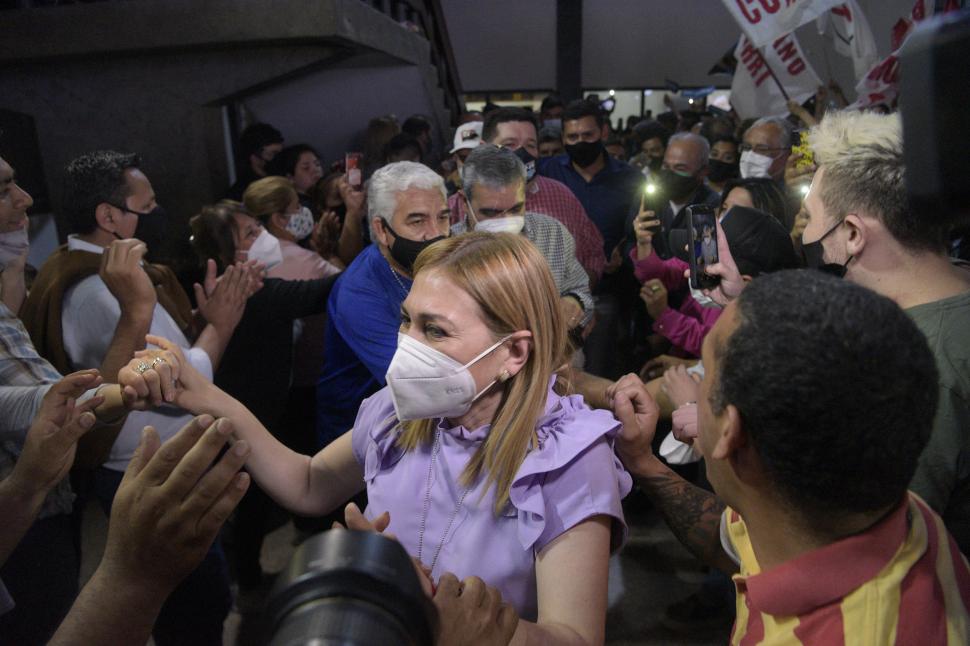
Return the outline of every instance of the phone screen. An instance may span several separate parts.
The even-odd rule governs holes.
[[[345,169],[347,176],[347,180],[349,185],[354,188],[360,188],[362,184],[362,176],[361,163],[363,154],[356,152],[348,152],[345,156]]]
[[[712,208],[704,205],[693,205],[688,208],[687,214],[690,255],[690,282],[692,287],[696,289],[709,288],[716,286],[719,282],[719,278],[706,273],[706,268],[718,262],[716,215]]]

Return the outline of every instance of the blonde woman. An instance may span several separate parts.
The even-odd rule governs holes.
[[[622,543],[625,531],[620,502],[632,482],[614,456],[611,440],[620,427],[609,412],[590,410],[579,396],[565,396],[553,372],[566,361],[566,332],[557,291],[545,260],[528,240],[512,234],[472,233],[438,242],[421,253],[415,265],[415,282],[403,306],[398,348],[387,374],[388,386],[362,403],[354,428],[312,458],[292,452],[266,433],[246,409],[194,374],[165,340],[154,340],[169,350],[158,370],[178,369],[177,404],[194,412],[230,417],[238,435],[253,449],[247,467],[260,486],[283,505],[306,516],[324,514],[366,486],[369,499],[368,519],[390,512],[389,531],[438,578],[445,571],[464,577],[475,575],[497,588],[522,618],[511,643],[600,644],[604,639],[609,554]],[[135,369],[146,369],[145,354],[122,371],[122,381],[146,391]],[[148,373],[150,382],[172,387],[173,375]]]

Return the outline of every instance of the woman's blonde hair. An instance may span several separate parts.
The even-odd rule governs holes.
[[[285,213],[293,199],[297,199],[297,193],[291,180],[278,176],[268,176],[255,181],[245,190],[243,197],[243,203],[248,212],[265,224],[268,219],[275,213]]]
[[[527,330],[532,333],[530,355],[520,372],[500,386],[504,391],[489,433],[469,462],[460,478],[464,486],[469,486],[484,472],[486,476],[485,489],[494,485],[497,493],[494,511],[498,515],[509,501],[512,482],[529,449],[537,444],[536,424],[546,405],[550,379],[556,370],[567,361],[566,325],[562,315],[559,294],[545,258],[527,239],[520,235],[471,232],[463,235],[445,239],[430,246],[419,255],[414,266],[414,275],[435,270],[469,294],[481,309],[486,324],[497,340],[517,331]],[[437,420],[427,419],[404,422],[402,432],[397,441],[402,448],[410,450],[433,441]]]

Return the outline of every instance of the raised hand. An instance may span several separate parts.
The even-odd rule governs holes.
[[[102,255],[99,275],[111,293],[118,301],[123,313],[136,314],[151,317],[157,300],[156,291],[142,264],[148,247],[137,239],[114,240]]]
[[[608,389],[614,415],[622,424],[621,433],[617,436],[616,449],[617,453],[626,466],[632,471],[637,472],[644,461],[654,458],[652,446],[660,411],[657,405],[647,391],[642,381],[635,374],[627,374]]]
[[[199,412],[211,385],[186,359],[179,345],[163,338],[148,334],[146,341],[158,349],[148,349],[136,352],[133,359],[119,371],[118,379],[126,402],[139,411],[164,402],[171,403],[191,412]]]
[[[162,446],[154,429],[146,426],[141,442],[129,464],[112,506],[104,557],[99,568],[123,591],[136,590],[145,594],[166,596],[201,561],[218,532],[247,489],[250,481],[248,474],[239,472],[250,452],[246,442],[237,442],[216,461],[232,432],[230,420],[201,416],[193,420]]]
[[[722,279],[716,288],[709,290],[702,290],[702,293],[721,306],[725,306],[740,295],[744,288],[745,282],[741,275],[733,258],[727,240],[719,220],[716,224],[717,232],[717,242],[719,262],[707,266],[703,269],[707,274],[718,276]],[[685,270],[684,275],[689,279],[689,270]]]
[[[664,312],[668,309],[668,293],[662,282],[658,279],[651,279],[644,283],[640,291],[640,297],[644,301],[648,313],[653,320],[659,319]]]
[[[216,281],[215,286],[211,293],[204,294],[202,288],[196,284],[195,288],[198,307],[205,320],[227,339],[231,336],[243,314],[246,302],[253,291],[252,279],[250,270],[234,266],[228,267],[224,273]]]
[[[674,407],[679,407],[689,403],[694,403],[698,400],[700,388],[700,375],[688,373],[685,365],[676,365],[667,370],[663,375],[662,390],[666,393]]]
[[[103,402],[103,397],[95,396],[80,405],[75,404],[77,398],[90,389],[99,386],[102,381],[97,370],[86,370],[68,375],[53,385],[45,395],[32,425],[27,433],[21,455],[16,464],[14,473],[18,481],[31,490],[46,494],[67,475],[73,465],[78,439],[93,427],[96,420],[93,409]]]

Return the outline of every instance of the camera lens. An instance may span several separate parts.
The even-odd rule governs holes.
[[[319,645],[351,646],[385,644],[418,645],[433,644],[437,618],[434,606],[422,589],[410,557],[397,542],[372,532],[333,530],[308,539],[297,551],[286,570],[280,574],[269,599],[265,616],[268,642],[274,646]]]

